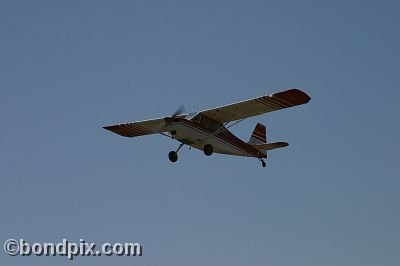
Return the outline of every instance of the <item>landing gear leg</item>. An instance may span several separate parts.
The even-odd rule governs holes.
[[[177,149],[176,152],[176,153],[182,148],[184,144],[182,142]]]
[[[259,160],[260,160],[263,168],[267,167],[266,166],[266,164],[264,160],[260,158]]]
[[[182,147],[185,144],[181,143],[177,149],[176,151],[170,151],[168,155],[170,161],[172,162],[176,162],[178,159],[178,152]]]

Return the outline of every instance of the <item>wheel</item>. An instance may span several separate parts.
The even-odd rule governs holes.
[[[205,155],[208,156],[212,155],[213,151],[213,149],[212,145],[208,144],[206,144],[203,149]]]
[[[265,161],[262,161],[262,167],[265,168],[266,166],[266,165]]]
[[[178,160],[178,156],[176,152],[174,151],[170,151],[168,155],[170,161],[172,162],[176,162]]]

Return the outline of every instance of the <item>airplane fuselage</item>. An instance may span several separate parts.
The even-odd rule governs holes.
[[[230,132],[226,127],[204,116],[198,119],[175,118],[167,123],[166,127],[169,131],[172,137],[182,143],[202,151],[206,145],[211,145],[213,148],[213,152],[223,154],[242,156],[261,158],[266,158],[267,154],[258,150],[251,145],[243,141]]]

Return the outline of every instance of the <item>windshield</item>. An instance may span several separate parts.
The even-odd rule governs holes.
[[[194,113],[189,113],[185,118],[189,120],[191,120],[199,113],[197,112],[192,112]]]

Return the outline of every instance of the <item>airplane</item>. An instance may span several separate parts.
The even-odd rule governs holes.
[[[169,152],[168,157],[171,162],[176,162],[178,159],[178,151],[185,145],[198,149],[203,151],[206,156],[210,156],[214,153],[250,157],[256,157],[261,163],[264,168],[266,165],[267,151],[288,146],[287,142],[277,142],[267,143],[266,128],[261,122],[257,124],[248,142],[241,140],[227,129],[250,117],[308,103],[311,98],[304,92],[298,89],[291,89],[284,91],[255,98],[202,111],[186,114],[182,114],[183,110],[183,106],[176,111],[173,115],[166,117],[127,123],[105,126],[103,128],[119,135],[130,138],[135,137],[153,134],[160,134],[176,140],[180,142],[179,147],[175,150]]]

